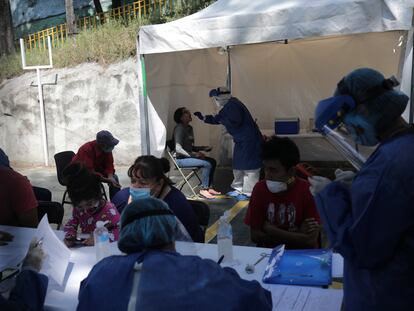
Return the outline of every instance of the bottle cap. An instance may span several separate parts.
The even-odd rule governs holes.
[[[105,226],[109,221],[108,220],[106,221],[97,221],[96,224],[96,228],[101,228]]]

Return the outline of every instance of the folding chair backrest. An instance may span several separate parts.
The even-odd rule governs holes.
[[[55,163],[56,164],[57,176],[59,183],[64,186],[65,185],[62,176],[62,174],[64,170],[71,162],[71,161],[75,155],[76,154],[72,151],[64,151],[54,155]]]
[[[167,140],[166,143],[166,145],[168,149],[168,151],[172,152],[175,151],[175,142],[172,138],[171,140]]]
[[[173,163],[174,169],[178,171],[181,177],[181,181],[175,182],[176,187],[180,190],[182,190],[185,184],[186,185],[187,184],[194,197],[197,197],[197,193],[195,192],[195,188],[196,188],[201,184],[201,180],[197,173],[200,168],[198,167],[180,167],[176,161],[175,157],[172,154],[167,147],[166,151],[171,162]],[[195,186],[192,186],[189,181],[194,175],[198,179],[199,183]],[[190,171],[189,173],[185,174],[183,170]]]
[[[64,209],[62,205],[60,203],[56,202],[51,202],[39,201],[38,210],[38,215],[39,221],[46,213],[50,224],[51,223],[57,224],[57,229],[59,229],[62,223],[64,214]]]

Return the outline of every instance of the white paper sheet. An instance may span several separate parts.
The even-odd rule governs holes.
[[[39,223],[36,235],[37,239],[42,239],[42,245],[43,249],[47,256],[43,264],[42,270],[39,272],[46,274],[50,278],[52,278],[55,282],[61,286],[63,285],[64,278],[68,265],[71,252],[64,244],[56,235],[53,231],[50,226],[46,214]]]
[[[343,276],[343,271],[344,259],[340,254],[336,253],[334,253],[332,259],[332,277],[337,278],[342,278]]]
[[[264,287],[272,293],[273,309],[275,311],[312,311],[316,310],[321,311],[340,311],[343,297],[343,290],[326,289],[310,287],[294,286],[272,285],[268,285]]]

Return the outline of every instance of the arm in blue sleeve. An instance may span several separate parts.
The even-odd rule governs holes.
[[[10,294],[9,300],[6,302],[6,306],[10,306],[10,310],[43,310],[43,307],[46,295],[48,284],[48,278],[44,275],[31,270],[24,270],[16,277],[16,284]]]
[[[411,208],[414,197],[414,192],[406,187],[413,184],[414,180],[405,180],[401,177],[406,175],[403,166],[399,169],[394,167],[381,175],[375,177],[371,176],[364,178],[363,186],[352,187],[353,194],[341,183],[335,182],[327,186],[316,198],[317,205],[332,245],[336,249],[348,260],[360,268],[375,268],[384,265],[394,256],[396,248],[404,236],[404,232],[414,224],[414,214]]]
[[[220,119],[222,118],[218,115],[206,115],[204,119],[204,122],[208,124],[212,124],[214,125],[221,124]]]

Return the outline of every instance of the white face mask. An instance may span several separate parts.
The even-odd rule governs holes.
[[[228,101],[231,97],[231,95],[229,94],[225,94],[223,95],[219,95],[221,96],[214,97],[214,103],[218,106],[216,107],[222,108]]]
[[[287,190],[287,185],[285,182],[281,182],[277,181],[266,180],[266,184],[268,189],[271,193],[277,193],[282,192]]]

